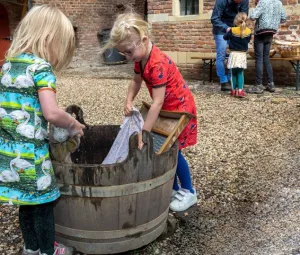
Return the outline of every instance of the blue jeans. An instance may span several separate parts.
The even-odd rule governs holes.
[[[230,79],[230,71],[228,71],[228,75],[226,75],[226,72],[224,62],[226,58],[226,49],[228,41],[224,40],[223,35],[214,35],[214,37],[216,48],[216,68],[217,74],[220,80],[220,83],[225,83],[229,81]]]

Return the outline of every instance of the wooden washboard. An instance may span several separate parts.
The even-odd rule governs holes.
[[[190,120],[196,117],[194,115],[186,112],[180,112],[161,110],[159,115],[151,131],[152,132],[162,136],[166,138],[163,143],[158,150],[156,154],[160,154],[170,149],[177,139],[180,134],[184,129]],[[143,101],[143,104],[140,110],[144,120],[146,119],[149,109],[151,105]]]

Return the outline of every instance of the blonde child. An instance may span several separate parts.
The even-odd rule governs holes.
[[[231,83],[232,89],[230,95],[238,97],[245,97],[244,86],[244,71],[247,67],[247,57],[248,45],[251,39],[251,30],[247,26],[246,21],[247,23],[247,14],[240,11],[236,16],[234,20],[234,26],[224,35],[224,39],[229,41],[229,45],[230,53],[227,66],[231,71]]]
[[[140,16],[134,13],[126,13],[118,16],[113,26],[109,41],[105,48],[114,47],[129,60],[133,60],[135,64],[134,69],[135,74],[132,82],[129,88],[124,108],[124,114],[128,115],[132,113],[134,99],[140,90],[143,79],[153,100],[153,101],[142,129],[150,132],[159,114],[160,110],[179,111],[189,112],[196,115],[196,108],[193,96],[187,85],[175,64],[170,58],[156,47],[151,41],[147,22],[143,20]],[[180,135],[178,139],[179,143],[178,165],[175,178],[170,209],[174,211],[183,211],[197,203],[197,198],[196,193],[192,185],[190,171],[187,162],[181,153],[181,149],[196,144],[197,138],[197,120],[195,118],[190,121],[185,129]],[[139,142],[139,148],[142,148],[143,143],[140,137]],[[181,184],[180,188],[177,182],[177,175]]]
[[[72,25],[63,13],[56,8],[45,5],[33,7],[20,23],[15,32],[13,41],[7,53],[5,62],[0,73],[0,111],[1,115],[0,144],[0,203],[7,203],[19,205],[19,219],[25,245],[22,255],[36,255],[40,254],[47,255],[71,254],[74,249],[55,243],[55,237],[53,203],[60,195],[59,190],[56,184],[52,165],[49,156],[47,136],[47,122],[68,130],[71,136],[77,135],[82,137],[84,126],[58,107],[56,99],[56,79],[52,69],[59,70],[68,65],[72,57],[74,49],[74,33]]]

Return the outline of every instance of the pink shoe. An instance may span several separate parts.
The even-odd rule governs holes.
[[[76,250],[72,247],[66,246],[62,244],[55,242],[54,245],[54,251],[53,255],[72,255],[75,251]],[[47,255],[44,253],[40,253],[40,255]]]
[[[238,91],[236,95],[236,96],[240,98],[244,98],[246,95],[244,91],[245,90],[240,90],[242,91]]]
[[[54,248],[55,250],[54,255],[72,255],[75,251],[76,250],[72,247],[66,246],[62,244],[55,242],[54,244]]]

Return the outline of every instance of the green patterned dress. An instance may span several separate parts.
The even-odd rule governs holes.
[[[47,122],[42,114],[41,107],[38,97],[38,91],[49,89],[55,92],[56,86],[56,79],[53,73],[51,65],[44,60],[30,53],[24,53],[14,58],[9,59],[3,64],[0,76],[0,203],[5,203],[23,205],[29,205],[46,203],[56,200],[60,195],[55,179],[52,165],[49,156],[49,146],[47,138]]]

